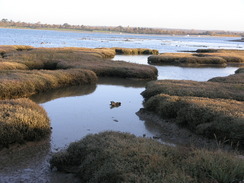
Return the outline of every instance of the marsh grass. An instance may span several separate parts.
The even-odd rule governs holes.
[[[0,62],[0,70],[27,70],[28,68],[25,64],[14,62]]]
[[[150,82],[146,85],[146,90],[141,93],[145,99],[144,106],[147,110],[152,111],[164,118],[176,118],[177,122],[189,128],[196,133],[212,138],[216,137],[222,141],[226,140],[231,144],[239,144],[243,149],[244,145],[244,77],[243,73],[239,73],[240,69],[236,74],[225,77],[218,77],[211,79],[207,82],[186,81],[174,80],[165,80]]]
[[[21,70],[4,71],[0,71],[0,99],[7,99],[14,98],[25,97],[29,96],[33,94],[43,92],[52,89],[68,86],[87,84],[93,84],[97,81],[97,77],[95,73],[91,71],[87,70],[79,69],[70,69],[68,70],[58,70],[54,71],[42,70],[20,71]]]
[[[193,96],[198,97],[213,98],[232,99],[240,101],[244,101],[244,85],[242,84],[230,83],[227,84],[219,82],[202,82],[183,80],[159,80],[157,81],[153,81],[149,82],[146,86],[146,90],[142,92],[142,96],[147,100],[151,97],[158,94],[166,94],[174,96]]]
[[[111,48],[115,50],[116,54],[121,55],[157,55],[159,54],[158,50],[151,49],[139,48],[124,48],[114,47],[116,48]]]
[[[232,83],[241,84],[238,86],[242,87],[240,86],[244,87],[244,72],[242,73],[241,71],[237,71],[238,74],[228,75],[230,76],[224,77],[216,77],[209,80],[207,80],[213,82],[228,83]]]
[[[239,69],[235,71],[235,74],[244,73],[244,68],[239,68]]]
[[[157,69],[152,66],[130,63],[122,61],[118,62],[115,62],[109,59],[115,56],[115,49],[105,48],[92,49],[88,48],[36,48],[29,51],[25,51],[9,53],[8,56],[1,60],[11,62],[15,62],[20,63],[26,65],[30,69],[46,69],[50,70],[65,69],[77,68],[88,69],[93,71],[99,76],[103,76],[127,78],[150,79],[157,79]]]
[[[19,143],[24,143],[28,141],[34,141],[39,140],[50,135],[50,126],[49,119],[44,109],[40,105],[36,104],[29,99],[21,99],[5,100],[0,100],[0,149],[7,147],[12,144]]]
[[[35,48],[31,46],[21,45],[0,45],[0,53],[6,53],[14,51],[24,51],[24,50],[28,51],[33,49]]]
[[[147,110],[156,112],[156,113],[164,118],[176,118],[177,122],[186,126],[194,132],[214,139],[216,137],[220,140],[228,140],[229,143],[238,144],[243,147],[244,145],[244,102],[237,101],[233,100],[221,99],[212,99],[200,97],[186,97],[172,96],[163,94],[159,94],[152,97],[144,103],[144,106]]]
[[[148,57],[148,63],[157,65],[158,64],[178,65],[187,66],[192,66],[196,65],[203,66],[217,66],[224,67],[228,65],[226,64],[237,63],[243,63],[244,61],[244,51],[242,50],[221,50],[209,49],[203,50],[205,49],[201,49],[196,51],[196,53],[164,53],[159,55],[153,56]]]
[[[70,144],[66,151],[62,151],[54,154],[50,162],[52,167],[56,167],[60,171],[70,172],[75,173],[81,180],[81,182],[156,182],[176,183],[180,182],[191,183],[196,183],[200,182],[204,183],[211,182],[219,182],[226,183],[243,180],[244,176],[243,172],[244,164],[243,158],[242,160],[233,155],[218,151],[217,152],[213,152],[205,150],[198,150],[183,148],[177,148],[163,145],[158,142],[151,139],[136,137],[127,133],[111,132],[103,132],[103,133],[87,136],[83,139],[77,142]]]

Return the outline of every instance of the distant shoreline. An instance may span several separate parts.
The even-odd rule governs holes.
[[[172,36],[179,37],[183,36],[200,37],[241,37],[237,35],[201,35],[191,34],[187,35],[183,34],[179,35],[161,34],[156,34],[150,33],[152,34],[146,33],[129,33],[125,32],[111,31],[93,30],[83,30],[71,29],[53,28],[37,28],[19,27],[15,27],[9,26],[11,27],[0,26],[0,29],[15,29],[32,30],[46,30],[53,31],[68,32],[72,32],[89,33],[95,33],[112,34],[123,34],[134,35],[138,35],[157,36]],[[229,40],[231,41],[240,42],[244,42],[244,40],[240,39],[242,40]]]
[[[244,42],[244,38],[242,38],[238,40],[232,40],[230,41],[237,42]]]

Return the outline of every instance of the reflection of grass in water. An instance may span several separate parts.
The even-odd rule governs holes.
[[[107,85],[121,86],[126,87],[140,88],[144,88],[146,84],[149,81],[147,80],[141,80],[131,79],[115,78],[105,77],[101,77],[100,79],[99,77],[98,84]]]
[[[232,155],[219,151],[213,152],[205,150],[198,150],[183,148],[177,148],[163,145],[153,140],[145,138],[140,138],[130,134],[115,132],[105,132],[94,135],[89,135],[83,139],[70,145],[67,150],[54,154],[51,160],[51,166],[54,167],[61,171],[74,172],[79,176],[82,182],[168,182],[190,182],[194,183],[199,182],[222,182],[224,183],[243,180],[244,176],[243,174],[244,162],[243,160]]]
[[[27,141],[32,141],[39,140],[44,137],[48,136],[50,133],[50,127],[49,120],[46,113],[43,108],[35,103],[28,99],[16,99],[12,100],[0,100],[0,114],[0,148],[7,147],[11,144],[18,143],[23,143]]]
[[[92,84],[90,85],[72,86],[57,89],[46,91],[48,92],[40,93],[36,94],[30,97],[29,98],[37,103],[43,103],[59,98],[74,96],[81,96],[89,94],[95,91],[96,87],[96,85]]]

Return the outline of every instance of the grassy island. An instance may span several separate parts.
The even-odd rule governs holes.
[[[54,154],[51,160],[51,167],[55,167],[60,171],[75,173],[81,180],[81,182],[156,182],[179,183],[177,182],[194,183],[221,182],[226,183],[243,180],[244,176],[243,172],[244,166],[244,160],[230,154],[219,151],[214,152],[212,151],[183,148],[172,147],[161,144],[155,140],[139,137],[125,133],[113,132],[103,132],[103,133],[87,136],[83,139],[70,145],[67,150]]]
[[[22,99],[0,100],[0,151],[3,147],[7,147],[12,144],[18,143],[22,144],[28,141],[34,141],[39,140],[45,137],[49,136],[50,132],[51,132],[49,120],[45,111],[42,107],[28,99]]]
[[[99,48],[95,49],[85,48],[36,48],[21,46],[0,46],[0,53],[2,53],[2,59],[0,59],[0,69],[9,70],[12,68],[15,69],[25,69],[29,70],[38,69],[46,69],[50,70],[69,69],[73,68],[86,69],[95,72],[98,77],[100,76],[102,77],[106,76],[111,77],[130,78],[137,79],[147,79],[151,80],[157,78],[157,69],[152,66],[130,63],[123,61],[115,62],[111,60],[115,55],[116,53],[114,48]],[[128,49],[132,50],[133,54],[140,49]],[[143,49],[144,52],[150,52],[150,49]],[[121,48],[121,50],[126,50],[126,48]]]
[[[163,53],[159,55],[155,55],[151,56],[147,59],[149,64],[160,65],[172,65],[191,66],[215,66],[224,67],[228,65],[229,64],[240,64],[244,63],[244,50],[227,50],[207,49],[199,49],[193,53]]]
[[[236,144],[243,148],[244,146],[244,76],[240,68],[236,74],[225,77],[219,77],[211,79],[207,82],[184,81],[170,80],[162,80],[148,83],[146,90],[142,94],[145,99],[144,105],[145,109],[152,111],[165,118],[174,118],[178,123],[187,127],[197,134],[200,134],[210,138],[216,138],[223,141],[227,141],[231,144]]]

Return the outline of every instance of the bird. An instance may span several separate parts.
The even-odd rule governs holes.
[[[112,108],[121,106],[121,102],[117,102],[111,101],[110,104],[111,109]]]

